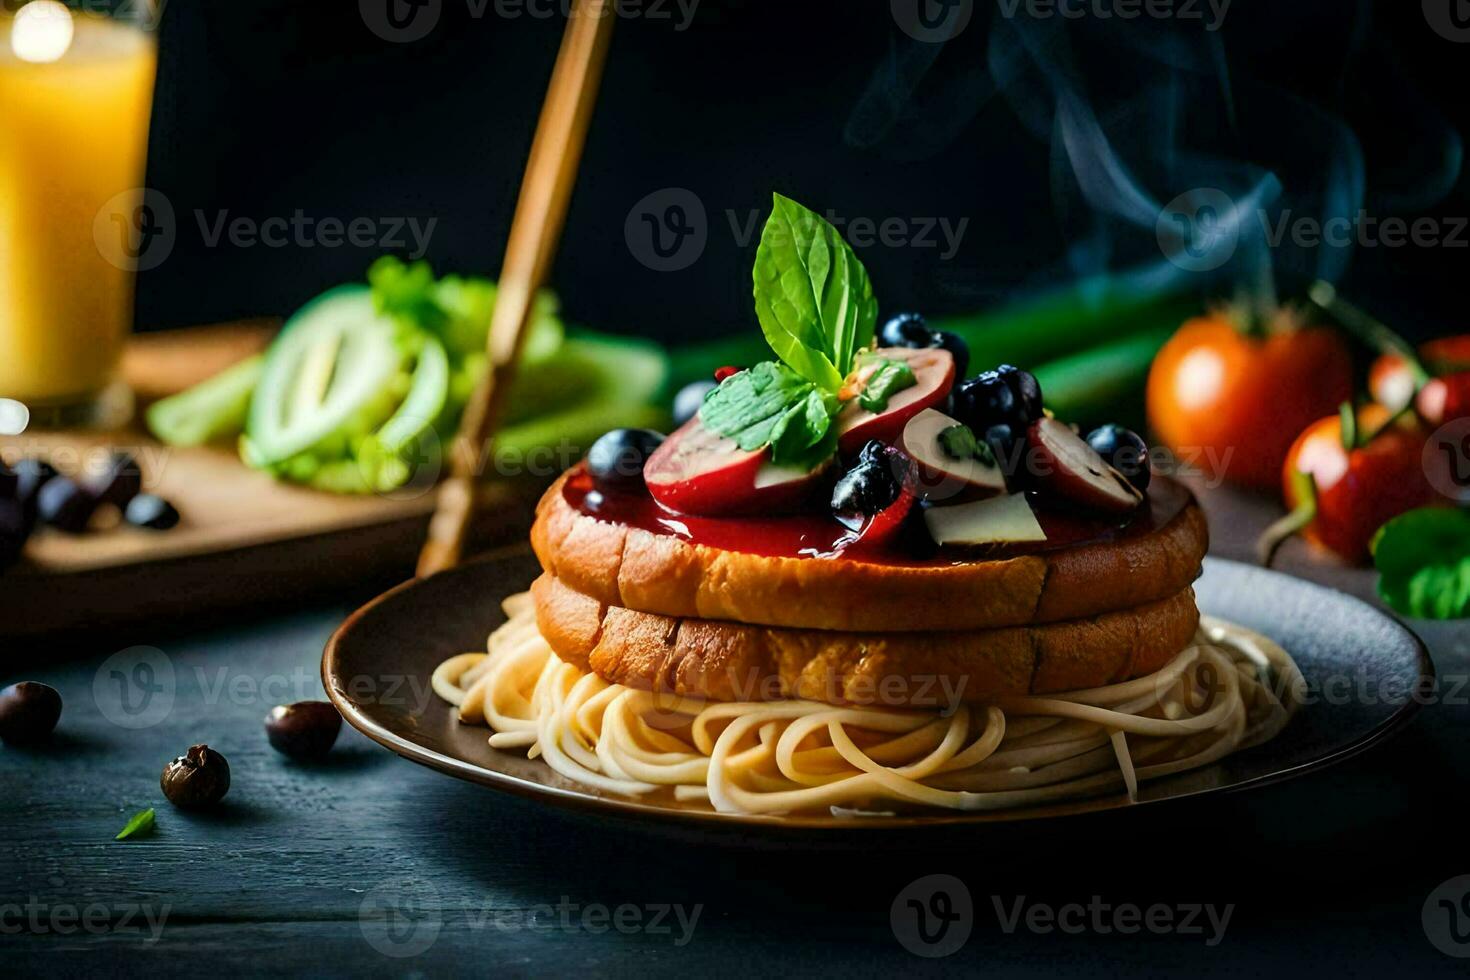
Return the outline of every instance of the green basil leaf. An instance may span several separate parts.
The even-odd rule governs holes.
[[[787,366],[773,362],[763,362],[747,370],[734,374],[708,395],[699,413],[702,425],[718,434],[733,438],[744,451],[758,449],[779,437],[788,423],[786,417],[794,409],[804,404],[810,394],[815,392],[815,386]]]
[[[785,197],[773,195],[773,210],[764,227],[753,267],[753,289],[757,316],[768,343],[779,358],[804,378],[829,391],[837,392],[851,367],[855,351],[871,342],[876,316],[876,303],[867,273],[846,242],[827,220]]]
[[[1378,590],[1384,601],[1400,614],[1423,618],[1450,619],[1470,616],[1470,513],[1450,508],[1423,508],[1396,517],[1380,529],[1373,542],[1374,561],[1380,575]]]
[[[134,815],[124,826],[114,839],[120,841],[135,836],[151,832],[155,825],[155,812],[153,808],[149,808]]]
[[[810,471],[833,457],[837,451],[837,427],[829,421],[824,432],[816,442],[806,449],[789,455],[784,451],[778,452],[778,447],[773,446],[772,461],[775,465],[796,469]]]
[[[830,450],[823,451],[817,459],[811,459],[814,452],[820,450],[829,433],[835,438],[832,422],[838,407],[836,397],[813,386],[804,399],[792,406],[772,433],[772,462],[779,466],[803,466],[809,468],[832,454]]]
[[[877,366],[869,376],[859,396],[859,403],[862,408],[875,413],[884,411],[890,398],[899,391],[912,386],[917,382],[911,367],[904,361],[881,359]]]
[[[965,424],[956,424],[939,431],[938,441],[946,455],[955,460],[965,460],[973,457],[980,458],[981,447],[984,446],[988,453],[989,446],[979,441],[972,430]]]
[[[735,440],[741,449],[751,451],[770,445],[772,450],[772,462],[782,466],[814,466],[835,452],[835,430],[831,422],[841,407],[835,395],[820,389],[785,365],[775,362],[764,362],[728,378],[708,396],[700,411],[700,422],[710,430]]]

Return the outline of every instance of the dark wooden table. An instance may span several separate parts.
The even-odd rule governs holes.
[[[1464,974],[1466,963],[1437,951],[1420,921],[1427,897],[1442,881],[1470,873],[1464,829],[1470,768],[1470,632],[1464,624],[1423,627],[1441,676],[1440,699],[1391,743],[1317,775],[1266,789],[1195,802],[913,841],[797,846],[681,834],[561,813],[442,776],[399,759],[348,730],[322,765],[292,765],[267,746],[260,720],[273,704],[322,696],[317,672],[322,644],[358,597],[331,606],[279,611],[198,631],[144,637],[174,669],[173,702],[120,717],[107,661],[124,641],[104,638],[69,653],[35,643],[7,658],[9,681],[27,676],[58,687],[67,704],[56,738],[42,749],[0,748],[0,962],[7,973],[126,975],[307,972],[318,975],[765,973],[783,969],[859,976],[960,968],[997,975],[1114,973],[1131,968],[1229,975],[1281,968],[1325,974]],[[890,907],[909,882],[938,872],[963,880],[973,902],[968,942],[947,958],[923,959],[905,950],[890,924]],[[204,740],[229,757],[234,785],[222,810],[196,816],[162,800],[157,779],[165,761]],[[1271,509],[1246,497],[1208,495],[1218,554],[1239,557]],[[1231,913],[1220,941],[1202,914],[1203,933],[1158,929],[1122,935],[1112,909],[1166,906],[1177,923],[1195,903]],[[1284,557],[1288,568],[1368,597],[1372,575],[1313,562],[1293,545]],[[1019,907],[1107,906],[1069,914],[1068,931],[1008,925]],[[157,832],[129,843],[111,840],[132,812],[157,807]]]

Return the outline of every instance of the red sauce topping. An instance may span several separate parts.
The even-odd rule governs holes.
[[[591,476],[579,468],[563,483],[563,497],[570,506],[588,516],[731,551],[771,557],[802,557],[850,560],[908,566],[941,566],[1042,552],[1142,536],[1166,525],[1183,510],[1191,497],[1178,482],[1155,475],[1143,507],[1122,518],[1096,517],[1081,513],[1062,513],[1032,498],[1032,507],[1048,540],[1033,544],[938,549],[923,533],[897,538],[877,547],[862,541],[850,544],[851,533],[824,512],[758,517],[707,517],[681,514],[668,510],[646,494],[605,494],[595,489]]]

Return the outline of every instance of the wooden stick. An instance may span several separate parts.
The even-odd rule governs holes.
[[[537,292],[545,281],[558,244],[605,61],[615,15],[614,0],[578,0],[572,8],[537,127],[512,222],[488,339],[489,369],[468,402],[452,451],[450,473],[440,488],[436,508],[418,564],[418,575],[423,576],[454,566],[460,560],[476,504],[475,487],[484,464],[494,462],[493,437],[527,332]]]

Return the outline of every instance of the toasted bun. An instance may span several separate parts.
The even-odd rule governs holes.
[[[539,629],[560,658],[611,682],[647,690],[721,701],[775,700],[796,697],[833,703],[923,707],[990,700],[1004,695],[1043,694],[1091,688],[1155,672],[1190,643],[1200,620],[1191,588],[1140,607],[1077,621],[970,631],[894,632],[839,632],[768,627],[646,613],[610,605],[575,590],[548,573],[532,585]]]
[[[1204,516],[1189,492],[1176,484],[1170,492],[1183,495],[1184,505],[1161,527],[1140,535],[1006,559],[925,566],[884,565],[853,560],[771,557],[727,550],[588,516],[569,505],[562,492],[565,474],[542,497],[530,538],[543,568],[571,588],[607,606],[688,619],[722,620],[794,628],[881,632],[992,629],[997,627],[1075,620],[1175,597],[1198,577],[1209,539]]]

